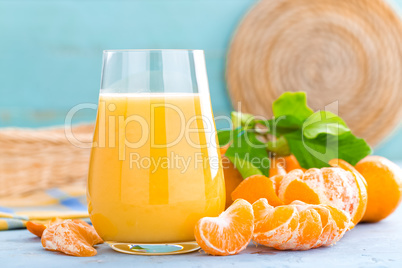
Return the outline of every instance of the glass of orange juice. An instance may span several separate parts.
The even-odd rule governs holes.
[[[103,66],[98,111],[90,162],[87,193],[90,218],[97,232],[114,249],[125,253],[146,255],[173,254],[189,252],[199,248],[194,239],[193,231],[196,223],[201,217],[218,215],[224,210],[225,200],[224,181],[210,99],[204,55],[203,50],[106,50],[103,56]]]

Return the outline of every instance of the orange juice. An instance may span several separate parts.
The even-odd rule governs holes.
[[[225,204],[225,195],[223,175],[219,153],[216,144],[216,136],[209,99],[203,102],[197,93],[119,93],[107,94],[100,94],[97,120],[91,157],[88,184],[88,201],[91,220],[98,233],[105,241],[147,243],[194,241],[193,230],[196,222],[203,216],[217,216],[223,211]]]

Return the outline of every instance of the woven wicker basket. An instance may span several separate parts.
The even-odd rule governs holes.
[[[228,56],[227,71],[227,80],[234,107],[238,110],[238,102],[241,102],[241,111],[269,117],[272,116],[271,103],[285,91],[307,91],[309,104],[316,110],[331,106],[330,110],[337,112],[343,117],[356,135],[366,138],[371,145],[375,145],[385,137],[401,122],[402,116],[402,24],[400,19],[386,2],[381,0],[261,0],[250,11],[242,21],[233,39]]]
[[[12,196],[25,194],[33,191],[55,187],[77,182],[85,183],[87,177],[90,148],[85,149],[74,146],[66,137],[65,133],[64,128],[28,129],[11,128],[0,130],[0,197]],[[81,125],[73,128],[73,133],[77,141],[88,143],[92,140],[94,125]]]

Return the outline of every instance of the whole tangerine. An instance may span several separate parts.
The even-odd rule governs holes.
[[[386,158],[379,156],[368,156],[356,164],[355,168],[359,171],[366,181],[368,186],[368,201],[367,208],[362,220],[366,222],[377,222],[387,217],[396,210],[402,199],[402,171],[400,167]]]

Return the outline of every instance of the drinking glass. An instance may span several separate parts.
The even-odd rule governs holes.
[[[90,218],[98,234],[115,250],[126,253],[147,255],[154,254],[175,254],[193,251],[199,248],[194,239],[194,226],[199,219],[206,216],[217,216],[224,210],[225,196],[223,173],[211,105],[203,50],[106,50],[103,55],[103,64],[98,111],[90,162],[87,193]]]

